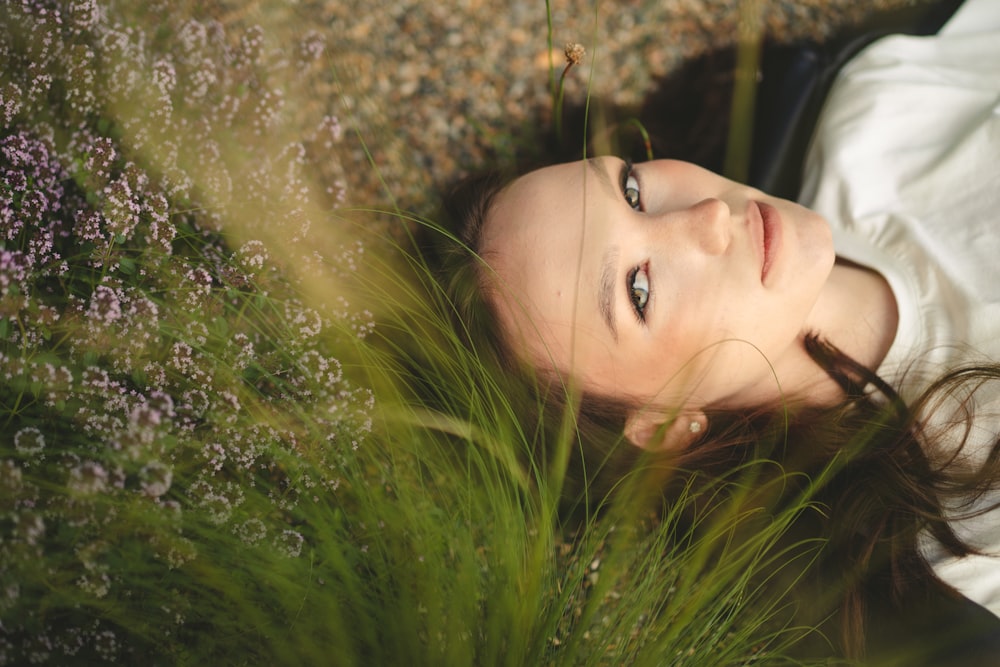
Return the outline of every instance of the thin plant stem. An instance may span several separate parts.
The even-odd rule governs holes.
[[[643,140],[646,159],[651,161],[653,158],[653,154],[650,137],[647,130],[639,119],[635,118],[630,118],[626,125],[632,125],[638,130]]]
[[[564,96],[564,83],[566,75],[574,64],[570,62],[565,66],[559,79],[554,106],[554,122],[557,141],[561,145],[563,140],[562,125],[562,111]]]
[[[554,102],[557,94],[556,90],[555,69],[555,64],[553,56],[553,28],[551,7],[550,0],[546,0],[547,38],[547,42],[549,66],[549,80],[550,94]]]
[[[560,77],[558,87],[556,102],[554,108],[554,123],[557,141],[561,145],[563,140],[562,131],[562,109],[564,97],[565,80],[568,73],[573,66],[581,63],[586,51],[582,45],[575,43],[567,43],[564,48],[564,52],[566,60],[566,65]],[[592,66],[590,76],[593,77],[593,68]],[[588,82],[588,91],[590,88],[590,82]]]
[[[761,21],[762,15],[762,3],[758,0],[741,0],[739,10],[739,33],[732,106],[730,112],[729,132],[723,171],[728,178],[741,182],[746,182],[749,172],[749,164],[754,118],[754,108],[762,31]]]

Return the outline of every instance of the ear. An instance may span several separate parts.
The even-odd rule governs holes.
[[[706,415],[701,410],[687,410],[670,417],[654,411],[643,410],[633,412],[627,417],[624,432],[625,437],[635,446],[649,450],[675,450],[687,448],[704,435],[707,430],[708,422]]]

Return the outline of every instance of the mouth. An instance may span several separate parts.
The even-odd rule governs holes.
[[[776,209],[769,205],[762,202],[755,202],[762,221],[762,257],[761,282],[765,284],[780,246],[781,230],[781,219]]]

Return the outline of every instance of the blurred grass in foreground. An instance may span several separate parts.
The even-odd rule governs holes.
[[[640,469],[624,480],[620,497],[576,531],[566,531],[556,516],[561,460],[523,467],[526,452],[539,450],[536,434],[523,432],[503,387],[458,340],[430,272],[408,249],[368,231],[375,216],[337,183],[342,170],[378,167],[343,163],[341,118],[309,99],[310,77],[330,75],[326,34],[220,20],[213,6],[84,2],[29,2],[0,9],[0,207],[0,559],[0,663],[91,664],[95,661],[159,664],[743,664],[776,661],[798,632],[786,626],[780,600],[766,584],[786,563],[776,545],[792,515],[764,518],[743,508],[756,472],[740,470],[709,499],[693,488],[655,519],[641,502],[662,471]],[[545,444],[557,460],[572,450],[570,441]],[[390,212],[403,225],[431,224]]]

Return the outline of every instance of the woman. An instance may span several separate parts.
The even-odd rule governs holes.
[[[668,452],[680,465],[712,467],[732,463],[734,448],[778,427],[789,436],[786,457],[804,470],[831,459],[845,441],[860,447],[824,496],[834,517],[820,529],[837,557],[863,575],[845,592],[845,641],[857,651],[866,598],[884,571],[896,604],[879,613],[898,613],[912,590],[936,575],[1000,615],[1000,562],[986,553],[1000,550],[996,487],[1000,476],[1000,405],[995,360],[1000,358],[1000,252],[997,157],[1000,153],[1000,10],[989,0],[968,0],[934,39],[891,37],[875,43],[846,66],[829,97],[806,166],[802,205],[773,198],[689,164],[663,160],[640,165],[605,156],[533,171],[502,187],[496,182],[456,207],[466,223],[463,239],[482,259],[448,274],[467,321],[507,369],[529,368],[551,384],[581,393],[581,418],[620,430],[635,447]]]

